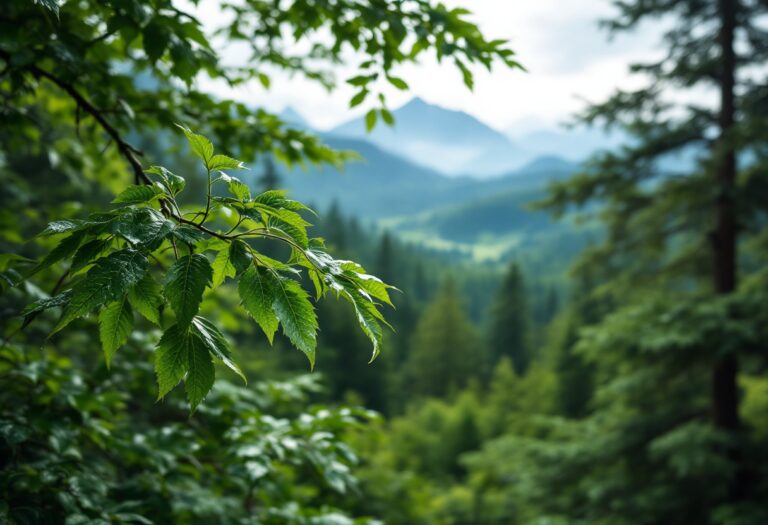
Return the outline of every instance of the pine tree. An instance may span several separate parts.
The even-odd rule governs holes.
[[[387,278],[394,279],[395,265],[395,258],[392,235],[387,230],[381,237],[379,244],[375,267],[379,274],[377,275],[386,275],[388,278],[380,277],[386,282],[393,282],[387,280]]]
[[[333,201],[323,219],[323,230],[326,236],[326,241],[328,245],[333,247],[340,252],[344,254],[348,244],[348,225],[337,201]]]
[[[607,228],[607,242],[586,254],[579,267],[601,275],[596,293],[623,306],[582,334],[577,350],[598,367],[599,386],[595,409],[580,445],[580,456],[590,461],[575,469],[578,487],[598,483],[606,488],[586,505],[590,522],[635,523],[638,515],[648,523],[737,523],[759,523],[768,518],[755,502],[766,501],[768,486],[753,481],[764,477],[765,467],[741,423],[737,383],[740,360],[750,354],[750,348],[765,344],[763,311],[754,296],[755,285],[739,287],[739,276],[747,277],[746,240],[762,231],[767,205],[764,173],[768,162],[764,146],[767,112],[764,63],[768,56],[768,34],[762,24],[768,3],[748,0],[629,0],[615,3],[619,14],[605,24],[614,32],[631,31],[644,22],[663,19],[674,24],[665,33],[666,55],[657,62],[631,66],[651,81],[635,91],[620,91],[604,103],[590,107],[583,116],[586,122],[623,127],[633,138],[624,149],[596,156],[583,174],[552,187],[549,204],[562,212],[573,205],[595,204]]]
[[[490,313],[491,324],[489,337],[490,343],[490,364],[495,365],[501,357],[510,357],[517,374],[525,374],[531,360],[530,341],[530,321],[525,287],[522,273],[517,263],[512,262],[498,291]]]
[[[473,377],[477,377],[483,366],[483,351],[474,328],[466,316],[452,280],[448,280],[438,296],[426,309],[419,320],[410,343],[410,352],[405,365],[406,391],[415,395],[436,396],[444,396],[463,388]]]

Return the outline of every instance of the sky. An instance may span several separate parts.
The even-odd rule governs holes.
[[[459,72],[448,64],[439,65],[432,59],[395,69],[394,74],[406,80],[412,89],[407,93],[391,90],[388,94],[389,105],[394,109],[416,95],[436,105],[469,113],[495,128],[515,136],[542,130],[551,130],[566,121],[588,101],[601,101],[618,87],[629,88],[638,83],[627,72],[627,63],[660,57],[659,25],[643,26],[632,34],[623,34],[610,38],[606,31],[598,28],[598,20],[614,13],[609,0],[442,0],[450,7],[467,6],[473,13],[468,17],[477,24],[487,37],[507,39],[528,72],[505,69],[500,65],[490,73],[476,69],[475,89],[469,92],[463,84]],[[350,62],[336,70],[340,88],[331,93],[310,81],[281,74],[274,75],[271,88],[267,90],[257,83],[232,89],[222,83],[202,82],[204,88],[220,95],[262,106],[276,112],[290,106],[300,113],[317,129],[328,129],[368,110],[365,104],[354,111],[348,109],[348,102],[355,89],[344,84],[343,79],[353,76],[355,60],[352,56]],[[202,20],[214,25],[220,18],[216,0],[204,0],[197,9]],[[233,63],[242,60],[242,50],[228,49],[223,52],[223,58]]]

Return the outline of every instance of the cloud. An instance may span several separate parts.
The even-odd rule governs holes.
[[[606,32],[598,29],[597,21],[612,14],[612,5],[606,0],[539,0],[535,2],[502,0],[444,0],[448,6],[469,6],[473,13],[472,18],[488,37],[509,39],[520,60],[528,69],[527,73],[497,68],[492,72],[478,71],[475,90],[469,93],[463,85],[460,74],[447,64],[441,65],[431,58],[418,65],[405,65],[396,73],[408,80],[413,93],[405,94],[392,89],[387,91],[390,105],[394,108],[415,94],[431,102],[470,113],[499,129],[555,126],[583,107],[583,99],[600,100],[617,88],[635,84],[626,71],[630,61],[645,60],[659,56],[658,44],[661,30],[655,26],[644,26],[633,34],[620,36],[610,41]],[[277,111],[288,105],[302,113],[310,123],[321,128],[328,128],[363,112],[365,107],[353,112],[348,111],[348,101],[354,90],[341,82],[338,90],[332,93],[300,77],[277,74],[273,79],[273,88],[267,92],[257,84],[233,89],[222,83],[202,82],[205,89]],[[220,20],[216,1],[206,0],[197,8],[204,20]],[[352,74],[356,60],[351,56],[346,66],[337,67],[337,76],[342,80]],[[224,54],[228,61],[236,61],[243,53],[229,50]]]

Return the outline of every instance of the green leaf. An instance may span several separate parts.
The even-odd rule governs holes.
[[[212,157],[208,166],[209,171],[219,170],[240,169],[246,169],[245,165],[240,161],[232,158],[225,155],[217,154]]]
[[[272,272],[261,267],[252,266],[240,277],[238,289],[240,297],[244,307],[262,329],[271,345],[280,321],[272,307],[276,296],[277,279]]]
[[[354,307],[360,327],[373,344],[372,356],[369,362],[372,362],[380,354],[383,337],[383,332],[379,322],[381,315],[373,304],[361,295],[359,291],[348,285],[344,290],[343,295]]]
[[[371,75],[360,75],[347,79],[345,82],[353,86],[360,87],[366,86],[369,83],[377,78],[376,74]]]
[[[463,79],[464,83],[469,90],[473,90],[474,86],[473,76],[471,72],[461,60],[457,59],[455,61],[456,66],[460,69]]]
[[[159,285],[148,272],[142,279],[129,289],[128,296],[131,305],[143,316],[151,322],[159,326],[160,324],[160,308],[163,304],[162,289]]]
[[[377,119],[377,113],[375,109],[371,109],[371,110],[367,112],[365,116],[365,121],[366,129],[369,133],[374,129]]]
[[[145,274],[148,266],[148,261],[144,255],[134,250],[124,249],[113,253],[106,257],[98,259],[82,280],[73,289],[73,294],[52,334],[58,332],[72,321],[84,315],[94,309],[104,304],[117,299],[121,296],[131,287],[141,280]]]
[[[387,76],[387,81],[388,79],[389,83],[395,87],[400,90],[408,90],[409,88],[408,84],[402,79],[397,77],[391,76]]]
[[[247,201],[251,199],[251,193],[249,187],[245,184],[236,178],[230,176],[228,183],[228,188],[229,192],[233,195],[240,201]]]
[[[253,202],[257,204],[261,204],[275,208],[282,208],[293,211],[299,211],[306,210],[314,213],[314,211],[300,202],[286,198],[287,191],[283,190],[269,190],[261,194],[260,194],[253,198]]]
[[[236,275],[242,273],[252,265],[253,258],[250,252],[248,245],[244,242],[240,240],[235,240],[231,242],[229,249],[229,260],[236,271]]]
[[[357,274],[354,280],[355,284],[364,292],[374,298],[384,302],[390,306],[394,306],[389,295],[388,290],[393,287],[386,284],[376,277],[371,275],[363,274]]]
[[[110,231],[121,236],[132,244],[141,245],[145,245],[152,249],[156,249],[174,228],[174,223],[163,217],[161,213],[154,209],[150,208],[137,208],[121,215],[115,222],[110,225]]]
[[[26,306],[22,312],[24,319],[22,325],[22,329],[29,325],[35,315],[43,311],[56,307],[64,306],[68,304],[72,295],[72,290],[67,290],[57,295],[49,298],[39,300]]]
[[[133,314],[128,300],[127,295],[123,295],[120,299],[106,306],[101,312],[99,316],[99,334],[106,361],[107,367],[111,365],[112,358],[117,350],[126,342],[131,332],[133,324]]]
[[[113,204],[132,205],[146,203],[150,202],[159,196],[158,188],[153,185],[131,185],[116,196],[112,202]]]
[[[197,229],[187,226],[176,226],[171,233],[173,237],[191,246],[195,245],[199,242],[204,239],[203,233]]]
[[[271,230],[276,230],[281,233],[287,238],[293,241],[304,249],[308,248],[309,242],[309,238],[307,232],[307,228],[310,224],[306,221],[298,214],[289,210],[281,210],[258,207],[259,211],[268,216],[268,220],[266,221],[267,227]]]
[[[173,173],[161,166],[152,166],[144,172],[157,175],[161,178],[161,183],[170,195],[174,196],[181,192],[184,189],[186,182],[184,178]]]
[[[199,63],[190,43],[185,40],[175,39],[171,41],[170,52],[171,58],[173,62],[171,69],[172,74],[180,78],[189,85],[199,68]]]
[[[308,295],[298,283],[292,279],[279,277],[276,281],[274,295],[273,310],[282,324],[283,332],[294,345],[306,355],[313,369],[315,361],[316,333],[318,326],[315,312]]]
[[[349,108],[353,108],[359,105],[364,101],[367,96],[369,92],[367,89],[363,89],[357,93],[350,101]]]
[[[199,336],[203,344],[209,351],[214,356],[223,362],[229,368],[237,374],[246,383],[248,382],[244,374],[237,364],[232,359],[231,352],[231,348],[227,340],[221,332],[208,320],[200,316],[197,316],[193,319],[191,327],[193,332]]]
[[[390,111],[386,109],[381,109],[380,112],[382,118],[387,125],[392,126],[396,123],[394,117]]]
[[[189,334],[188,337],[193,343],[189,345],[188,356],[188,372],[185,381],[185,391],[193,412],[199,404],[205,397],[211,389],[215,380],[215,370],[211,356],[211,354],[205,346],[199,336],[195,334]]]
[[[158,399],[162,398],[176,386],[181,381],[188,369],[190,348],[196,344],[201,345],[199,338],[190,336],[186,329],[182,330],[178,325],[172,325],[163,334],[158,344],[155,359],[155,370],[159,388]]]
[[[156,18],[151,21],[144,29],[142,34],[144,49],[150,62],[154,63],[163,56],[168,46],[171,36],[170,32],[161,21]]]
[[[193,254],[182,257],[171,266],[168,271],[165,284],[165,294],[176,315],[178,325],[182,328],[186,328],[198,311],[205,288],[212,283],[213,271],[207,258],[201,254]]]
[[[75,231],[75,232],[61,240],[57,246],[43,258],[43,260],[29,272],[28,276],[31,276],[63,259],[70,257],[77,250],[85,235],[85,231]]]
[[[212,160],[214,149],[212,143],[207,138],[202,135],[196,134],[184,126],[177,125],[184,133],[189,143],[192,152],[202,160],[207,169],[209,169],[211,158]]]
[[[48,224],[46,228],[41,232],[37,235],[42,237],[64,233],[74,230],[78,228],[82,225],[82,221],[77,221],[63,220],[61,221],[54,221]]]
[[[212,264],[213,273],[212,284],[211,288],[215,289],[223,283],[226,277],[234,277],[236,273],[235,267],[231,264],[229,256],[229,247],[225,247],[218,252]]]
[[[73,256],[70,272],[75,273],[89,264],[96,258],[110,245],[111,241],[107,239],[94,239],[82,245]]]

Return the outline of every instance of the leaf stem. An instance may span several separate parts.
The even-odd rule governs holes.
[[[211,172],[209,168],[205,168],[207,169],[207,197],[206,208],[202,218],[199,224],[201,225],[204,224],[208,217],[210,210],[211,206],[212,188],[212,183]]]

